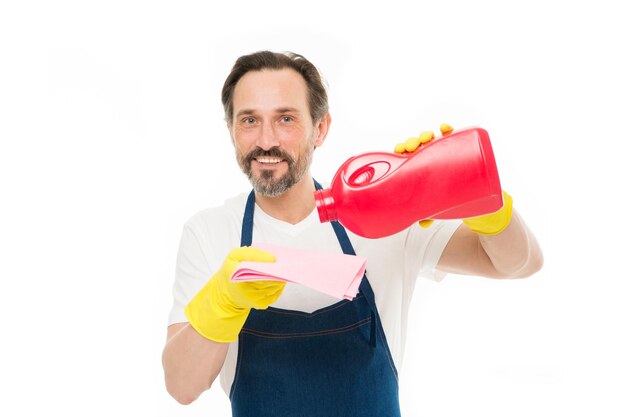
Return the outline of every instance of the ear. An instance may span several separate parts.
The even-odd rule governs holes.
[[[315,148],[321,146],[324,142],[328,133],[331,123],[332,119],[330,113],[327,113],[323,116],[322,116],[315,126],[316,134],[314,144]]]

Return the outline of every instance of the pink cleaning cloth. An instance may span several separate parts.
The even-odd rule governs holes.
[[[356,295],[365,271],[365,257],[318,251],[289,248],[265,243],[256,243],[252,246],[270,253],[276,257],[276,262],[254,262],[242,261],[231,277],[231,281],[238,282],[264,280],[276,280],[300,284],[340,299],[352,300]]]

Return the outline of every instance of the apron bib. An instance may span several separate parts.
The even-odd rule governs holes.
[[[344,300],[311,313],[269,307],[265,310],[252,309],[239,335],[237,365],[230,396],[233,417],[270,417],[292,416],[305,417],[354,416],[399,417],[398,376],[381,324],[372,289],[366,276],[364,276],[357,295],[352,301]],[[241,246],[251,246],[255,202],[253,190],[247,200],[242,227]],[[338,222],[331,222],[332,226],[345,254],[355,255],[354,250],[345,230]],[[316,189],[322,188],[315,182]]]

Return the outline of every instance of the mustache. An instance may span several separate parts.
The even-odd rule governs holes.
[[[252,160],[259,157],[273,157],[280,158],[286,161],[290,166],[294,162],[293,158],[289,155],[285,153],[277,147],[274,147],[266,150],[259,148],[254,149],[254,150],[247,154],[244,160],[247,165],[251,164]]]

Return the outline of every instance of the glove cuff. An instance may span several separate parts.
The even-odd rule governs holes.
[[[463,221],[473,232],[485,235],[495,235],[503,231],[509,225],[512,215],[512,205],[513,201],[511,196],[507,193],[503,191],[503,206],[496,212],[482,216],[465,219]]]

